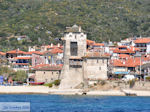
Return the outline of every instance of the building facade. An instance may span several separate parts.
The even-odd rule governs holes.
[[[83,31],[80,26],[75,25],[71,27],[68,27],[66,31],[63,39],[64,43],[64,64],[61,76],[62,81],[61,79],[60,89],[69,89],[79,87],[77,86],[88,84],[90,80],[106,80],[107,78],[107,60],[108,58],[103,55],[103,56],[99,53],[98,52],[98,56],[96,52],[91,52],[89,56],[89,54],[87,54],[87,36]]]

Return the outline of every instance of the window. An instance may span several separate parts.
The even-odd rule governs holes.
[[[75,34],[75,38],[76,40],[76,36]]]
[[[99,60],[97,58],[97,63],[99,63]]]
[[[99,70],[101,70],[101,67],[99,67]]]
[[[78,46],[77,47],[77,42],[71,42],[70,45],[70,50],[71,56],[77,56]]]

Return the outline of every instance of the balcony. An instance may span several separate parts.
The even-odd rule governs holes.
[[[73,68],[81,68],[82,66],[82,61],[74,60],[70,60],[69,62],[69,66]]]

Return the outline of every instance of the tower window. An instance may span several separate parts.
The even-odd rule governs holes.
[[[104,63],[104,59],[102,59],[102,63]]]
[[[101,67],[99,67],[99,70],[101,70]]]
[[[78,49],[77,42],[71,42],[70,45],[70,50],[71,56],[77,56],[78,54],[77,53]]]

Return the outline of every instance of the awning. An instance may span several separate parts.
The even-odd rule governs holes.
[[[116,74],[128,74],[130,72],[120,71],[122,72],[118,71],[113,73]]]

